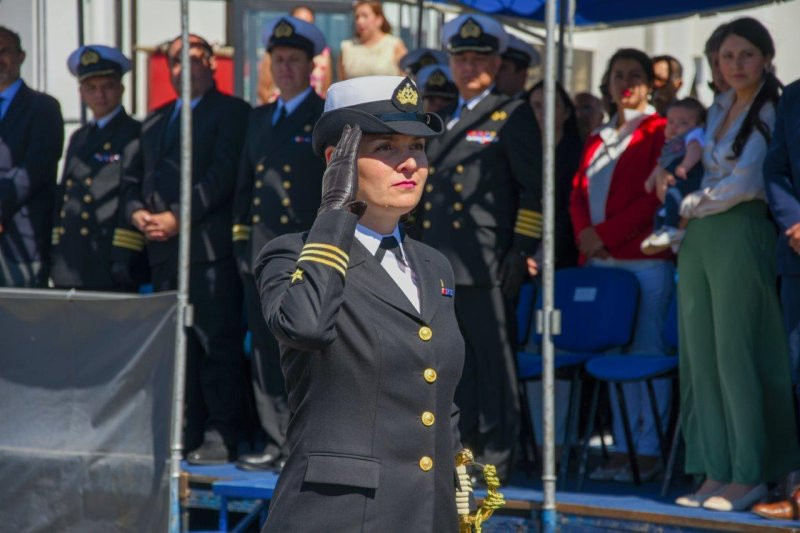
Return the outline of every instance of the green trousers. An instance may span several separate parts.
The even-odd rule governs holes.
[[[726,212],[690,221],[679,253],[678,270],[680,380],[681,423],[686,445],[686,473],[703,474],[717,482],[754,484],[777,479],[800,465],[800,450],[796,428],[791,387],[788,351],[776,288],[775,259],[776,230],[767,218],[767,206],[759,200],[738,204]]]

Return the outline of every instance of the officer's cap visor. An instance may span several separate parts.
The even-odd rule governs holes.
[[[345,125],[359,125],[364,134],[399,134],[417,137],[429,138],[440,134],[444,127],[441,118],[434,113],[403,113],[395,109],[380,113],[378,109],[373,109],[371,113],[360,106],[340,108],[323,114],[316,124],[313,133],[313,148],[317,154],[322,155],[327,146],[336,144]]]

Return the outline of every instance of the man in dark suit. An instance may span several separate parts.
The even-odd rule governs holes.
[[[188,453],[187,460],[198,465],[225,462],[234,456],[237,425],[241,408],[241,391],[243,386],[242,349],[241,285],[236,270],[230,236],[232,199],[249,106],[239,99],[222,94],[216,89],[213,79],[215,61],[210,45],[199,36],[190,37],[192,133],[192,187],[189,297],[194,309],[194,323],[188,337],[187,376],[187,419],[184,443]],[[180,203],[180,108],[187,103],[177,99],[157,109],[145,120],[137,153],[125,178],[126,215],[146,238],[153,285],[157,291],[176,290],[178,274],[178,246]],[[169,46],[168,55],[173,87],[178,91],[182,72],[180,39],[176,38]]]
[[[246,470],[268,469],[277,465],[286,454],[286,430],[289,415],[284,382],[280,367],[278,343],[266,327],[253,274],[252,265],[261,249],[276,236],[308,230],[315,219],[320,200],[324,161],[314,153],[311,144],[311,132],[324,107],[324,100],[318,97],[309,83],[309,77],[314,67],[313,58],[325,48],[324,36],[315,26],[294,17],[286,16],[273,21],[264,31],[264,43],[271,58],[271,75],[280,91],[280,96],[276,102],[256,108],[251,113],[234,197],[233,232],[234,247],[243,281],[247,318],[253,341],[252,366],[254,393],[258,415],[266,436],[266,445],[260,453],[241,456],[237,465]]]
[[[20,68],[25,58],[18,33],[0,25],[0,287],[45,287],[48,275],[53,204],[56,186],[57,163],[61,156],[64,141],[63,122],[58,102],[50,96],[30,89],[20,78]]]
[[[124,216],[124,210],[119,205],[119,191],[125,157],[129,155],[140,133],[140,123],[128,115],[121,104],[123,90],[122,77],[131,67],[131,62],[117,49],[101,45],[81,46],[69,56],[68,65],[71,73],[77,77],[82,101],[92,110],[93,120],[73,133],[68,146],[65,169],[57,192],[52,237],[52,279],[55,287],[113,291],[135,291],[148,277],[147,259],[144,252],[145,238]]]
[[[429,142],[427,150],[430,166],[430,177],[415,221],[421,230],[421,240],[445,254],[453,266],[457,287],[456,312],[467,345],[465,369],[456,397],[461,413],[461,430],[464,443],[475,451],[478,462],[496,465],[502,479],[511,473],[519,421],[514,341],[513,303],[526,273],[525,260],[537,252],[541,235],[541,143],[533,112],[525,102],[494,92],[494,83],[507,37],[501,25],[488,17],[470,14],[461,16],[446,24],[443,31],[445,43],[451,55],[451,71],[459,93],[458,105],[442,112],[447,131]]]

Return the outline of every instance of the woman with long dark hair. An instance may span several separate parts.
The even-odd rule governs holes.
[[[722,31],[719,57],[721,72],[732,89],[720,96],[709,111],[703,164],[705,170],[701,189],[684,197],[680,215],[690,220],[679,256],[679,316],[681,420],[686,446],[686,473],[705,475],[705,481],[696,492],[677,499],[679,505],[725,511],[746,509],[767,495],[766,482],[795,469],[800,463],[793,408],[788,354],[775,285],[775,256],[776,231],[767,214],[762,168],[775,119],[775,105],[779,97],[780,83],[770,71],[775,48],[768,30],[754,18],[740,18],[726,25]]]
[[[607,67],[609,93],[616,110],[611,119],[588,137],[575,179],[570,200],[570,212],[582,264],[626,269],[635,274],[641,289],[635,329],[632,341],[626,348],[630,353],[661,354],[667,352],[660,333],[673,290],[674,269],[669,252],[653,256],[642,255],[640,244],[652,229],[653,216],[660,204],[655,194],[646,192],[643,185],[655,165],[664,140],[665,121],[648,102],[654,75],[651,61],[643,51],[632,49],[620,49],[611,58]],[[660,472],[658,433],[649,403],[647,390],[643,382],[623,385],[626,404],[632,428],[632,444],[643,481],[650,479]],[[632,481],[632,471],[628,464],[628,446],[614,388],[610,388],[614,418],[613,428],[616,451],[610,460],[591,473],[593,479]],[[657,404],[662,421],[666,421],[670,402],[670,385],[665,379],[655,382]]]

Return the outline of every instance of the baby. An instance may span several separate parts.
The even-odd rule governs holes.
[[[645,191],[650,192],[657,188],[660,198],[662,189],[671,181],[675,182],[668,186],[663,197],[664,206],[656,213],[653,232],[641,242],[641,251],[647,255],[653,255],[670,248],[677,252],[684,233],[685,221],[680,218],[679,211],[683,196],[700,188],[703,172],[701,163],[705,135],[703,127],[706,111],[702,104],[694,98],[685,98],[672,104],[667,111],[667,124],[664,131],[666,142],[662,149],[657,165],[645,183]],[[679,179],[670,181],[670,173]]]

